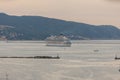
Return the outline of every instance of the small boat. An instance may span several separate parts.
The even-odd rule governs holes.
[[[117,57],[117,54],[115,57],[115,60],[120,60],[120,57]]]
[[[99,50],[95,49],[94,52],[99,52]]]

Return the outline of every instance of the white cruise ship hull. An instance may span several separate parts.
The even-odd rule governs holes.
[[[61,47],[71,47],[71,44],[48,44],[45,46],[50,46]]]

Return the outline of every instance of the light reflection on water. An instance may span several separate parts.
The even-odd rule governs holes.
[[[41,60],[35,59],[0,59],[0,79],[6,78],[5,77],[5,73],[7,72],[9,75],[10,80],[55,80],[102,80],[119,80],[120,78],[119,74],[120,74],[118,70],[119,68],[120,61],[115,61],[114,58],[116,53],[119,57],[120,55],[120,42],[119,40],[111,41],[98,41],[100,40],[92,41],[86,41],[82,40],[84,41],[73,41],[73,43],[71,47],[46,47],[44,41],[16,41],[0,42],[0,56],[33,56],[46,55],[55,56],[58,54],[60,55],[61,59],[59,60],[49,60],[39,59]]]

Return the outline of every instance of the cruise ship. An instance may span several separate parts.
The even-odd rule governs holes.
[[[57,36],[51,36],[46,38],[46,46],[50,46],[63,47],[71,47],[71,43],[70,39],[69,39],[65,36],[61,34]]]

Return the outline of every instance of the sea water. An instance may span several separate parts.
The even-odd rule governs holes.
[[[120,80],[120,71],[119,73],[120,65],[120,61],[118,60],[114,60],[116,54],[119,58],[120,56],[120,40],[81,40],[79,41],[72,41],[72,46],[70,47],[62,47],[46,46],[45,42],[43,41],[0,41],[0,56],[55,56],[59,55],[60,57],[60,59],[9,59],[1,58],[0,61],[0,80],[6,80],[8,77],[8,80]]]

